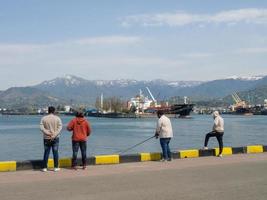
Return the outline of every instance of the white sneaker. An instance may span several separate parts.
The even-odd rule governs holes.
[[[218,157],[222,158],[223,157],[222,154],[219,154]]]
[[[54,168],[54,172],[56,172],[60,171],[60,168]]]
[[[47,168],[44,168],[40,170],[43,172],[47,172]]]
[[[203,150],[208,150],[208,147],[204,146],[206,147],[203,147]]]

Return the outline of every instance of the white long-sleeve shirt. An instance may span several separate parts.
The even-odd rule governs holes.
[[[162,115],[158,120],[157,124],[156,133],[159,134],[159,138],[172,138],[173,136],[173,132],[171,122],[169,118],[164,115]]]
[[[216,116],[214,120],[213,131],[219,132],[220,133],[224,132],[224,121],[222,117],[220,116]]]

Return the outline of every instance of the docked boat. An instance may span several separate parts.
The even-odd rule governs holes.
[[[267,109],[263,109],[261,112],[261,115],[267,115]]]
[[[183,118],[187,118],[190,114],[194,107],[194,104],[191,104],[187,102],[188,98],[184,96],[184,103],[180,104],[178,104],[168,105],[168,102],[163,102],[165,103],[158,104],[157,101],[152,94],[148,87],[146,87],[146,88],[152,99],[153,100],[151,100],[143,94],[142,90],[140,90],[138,95],[132,98],[131,99],[131,100],[127,102],[127,107],[129,111],[127,113],[117,112],[112,112],[111,110],[108,112],[103,111],[102,106],[99,106],[102,108],[98,109],[94,109],[88,110],[85,112],[85,116],[94,117],[119,118],[139,118],[153,116],[151,117],[156,117],[156,113],[159,109],[160,110],[164,111],[165,114],[169,114],[176,117]],[[101,99],[103,98],[101,94]]]
[[[193,110],[195,104],[191,104],[187,102],[188,98],[186,97],[184,97],[184,103],[180,104],[173,104],[169,106],[151,107],[147,109],[152,113],[156,113],[159,109],[160,110],[164,111],[165,114],[172,114],[176,116],[176,117],[183,118],[188,118]]]
[[[236,111],[232,114],[243,115],[253,115],[253,113],[252,108],[248,107],[236,107],[235,110]]]
[[[113,112],[103,112],[99,110],[93,109],[94,110],[89,110],[85,112],[85,116],[92,117],[113,118],[136,118],[139,117],[135,114],[133,113],[129,113]]]
[[[171,113],[177,115],[179,115],[180,118],[183,118],[188,117],[193,110],[194,106],[194,104],[175,104],[171,106]]]
[[[136,110],[138,114],[147,113],[155,113],[159,110],[161,110],[165,112],[163,113],[170,114],[177,116],[181,118],[185,118],[189,116],[194,107],[194,104],[192,104],[188,103],[188,98],[186,97],[184,97],[184,103],[180,104],[176,104],[168,105],[168,101],[163,104],[158,104],[156,100],[148,87],[146,87],[147,90],[152,100],[151,100],[147,97],[146,97],[142,94],[141,89],[137,100],[133,101],[133,100],[130,101],[130,105],[134,105],[137,109]]]
[[[232,114],[243,115],[253,115],[253,107],[249,105],[248,104],[246,101],[242,100],[241,99],[237,94],[238,93],[233,93],[232,96],[233,100],[234,98],[235,104],[231,106]]]

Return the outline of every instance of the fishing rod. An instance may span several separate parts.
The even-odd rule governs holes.
[[[124,150],[118,151],[115,153],[121,154],[126,152],[144,143],[150,140],[155,137],[157,137],[155,135],[151,137],[150,137],[147,139],[137,144],[135,144],[135,145]]]

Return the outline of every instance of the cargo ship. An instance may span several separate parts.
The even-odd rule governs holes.
[[[152,99],[152,100],[145,96],[143,94],[142,90],[139,90],[139,94],[132,98],[127,102],[128,111],[127,113],[119,112],[112,112],[111,110],[108,112],[103,111],[102,107],[102,103],[101,104],[100,109],[91,109],[86,111],[84,115],[91,117],[95,117],[116,118],[137,118],[156,117],[156,114],[158,110],[162,110],[166,114],[173,115],[171,116],[182,118],[187,118],[190,114],[194,107],[194,104],[187,103],[188,98],[184,96],[184,103],[182,104],[178,104],[168,105],[168,101],[162,104],[158,104],[157,101],[152,94],[148,87],[146,87],[146,88],[150,95]],[[100,103],[101,102],[102,102],[103,96],[101,93]]]
[[[141,90],[140,91],[139,95],[131,99],[132,100],[128,102],[128,108],[131,109],[131,107],[134,107],[135,113],[140,115],[145,114],[155,114],[158,110],[162,110],[166,114],[171,114],[177,116],[181,118],[185,118],[189,116],[194,107],[194,104],[192,104],[188,103],[188,98],[184,96],[184,103],[180,104],[175,104],[169,105],[166,101],[163,106],[162,104],[158,104],[157,101],[152,94],[148,87],[146,87],[147,90],[150,95],[152,100],[151,100],[147,97],[144,96]]]
[[[92,117],[110,118],[136,118],[139,116],[133,113],[129,113],[115,112],[103,112],[99,110],[95,109],[90,109],[92,110],[88,110],[85,112],[85,116]]]
[[[236,94],[238,93],[233,93],[232,96],[233,100],[234,98],[235,104],[231,106],[232,114],[243,115],[253,115],[253,107],[243,100],[241,100],[241,98]]]
[[[194,106],[194,104],[191,104],[185,103],[183,104],[175,104],[171,106],[171,110],[170,110],[172,114],[179,115],[179,117],[184,118],[184,117],[188,117],[193,110]]]

